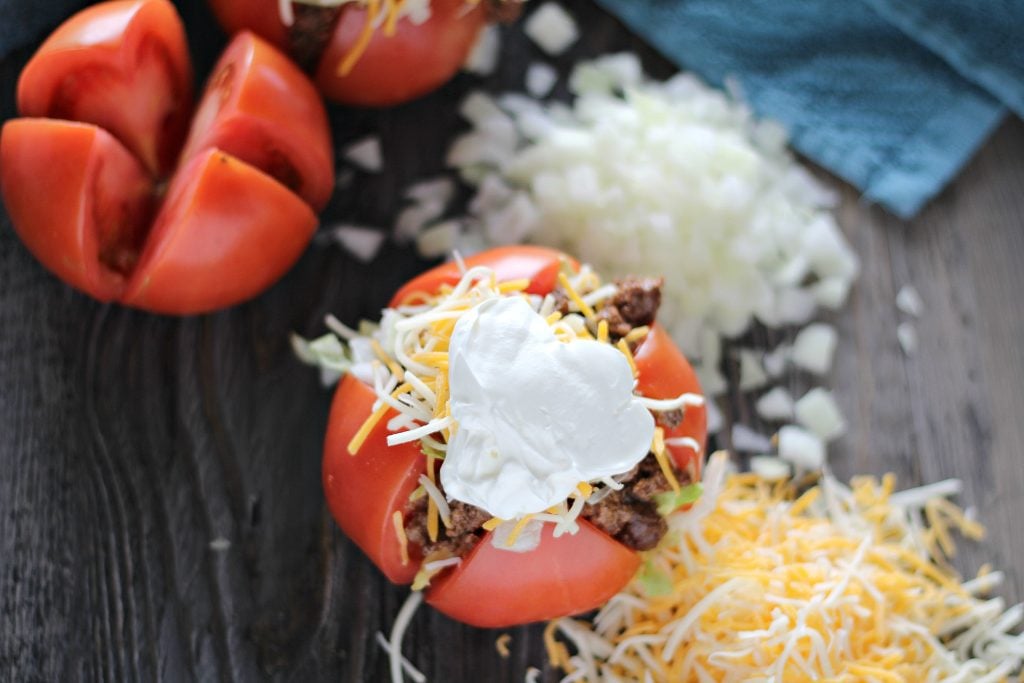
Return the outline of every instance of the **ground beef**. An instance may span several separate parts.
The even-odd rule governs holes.
[[[655,417],[656,423],[667,431],[673,430],[681,424],[684,417],[684,413],[682,409],[677,409],[673,410],[656,412]]]
[[[424,555],[439,554],[461,557],[466,555],[473,548],[483,535],[482,525],[491,517],[484,510],[458,501],[449,502],[452,527],[447,529],[443,524],[439,524],[438,540],[434,543],[430,542],[427,530],[427,497],[424,496],[412,504],[405,517],[405,530],[409,542],[421,547]]]
[[[332,36],[335,24],[342,9],[341,7],[322,7],[293,3],[294,23],[288,30],[288,46],[293,59],[300,67],[308,72],[314,72]]]
[[[654,455],[649,454],[645,459],[620,479],[624,485],[623,489],[610,494],[596,504],[586,506],[581,516],[625,545],[636,550],[647,550],[656,546],[667,530],[664,518],[657,512],[654,495],[672,490]],[[689,476],[676,470],[676,476],[682,486],[689,484]]]
[[[487,4],[487,12],[489,21],[510,24],[519,19],[523,9],[523,0],[490,0]]]
[[[650,325],[654,322],[661,300],[662,278],[648,278],[629,277],[615,281],[618,288],[617,294],[606,301],[597,313],[599,319],[608,320],[610,335],[614,338],[624,337],[635,327]]]

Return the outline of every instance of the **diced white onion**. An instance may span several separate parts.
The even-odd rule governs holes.
[[[802,329],[797,335],[793,345],[792,360],[799,367],[819,375],[826,375],[830,371],[839,336],[833,326],[823,323],[814,323]]]
[[[749,463],[751,471],[766,481],[772,482],[787,479],[790,475],[790,465],[778,457],[765,455],[751,456]]]
[[[846,423],[831,392],[822,388],[814,388],[808,392],[795,403],[794,410],[797,422],[827,442],[836,439],[846,431]]]
[[[819,437],[797,426],[788,425],[781,428],[778,433],[778,456],[803,470],[818,470],[825,464],[825,444]]]
[[[343,155],[345,159],[366,171],[373,172],[380,172],[383,167],[383,157],[381,149],[381,141],[379,137],[374,135],[362,139],[347,147],[344,151]]]
[[[540,99],[548,96],[557,82],[558,78],[557,72],[551,65],[541,62],[535,62],[530,64],[527,70],[525,80],[525,86],[528,93],[533,97]]]
[[[794,418],[794,401],[788,390],[783,387],[775,387],[761,396],[756,403],[756,410],[760,418],[771,421],[787,421]]]
[[[534,11],[524,24],[524,31],[529,38],[548,54],[555,56],[562,54],[579,39],[579,30],[575,21],[569,13],[556,2],[546,2]]]
[[[740,423],[734,423],[731,430],[732,444],[733,449],[738,452],[762,452],[770,450],[773,447],[769,438]]]
[[[451,253],[455,246],[461,229],[461,223],[456,220],[448,220],[434,225],[420,232],[416,237],[416,246],[418,254],[425,259],[439,258]]]
[[[495,70],[499,59],[501,47],[501,36],[499,27],[492,23],[480,31],[463,67],[465,71],[484,76],[491,75]]]
[[[755,353],[748,349],[741,349],[739,353],[740,367],[739,388],[741,392],[745,392],[760,388],[768,383],[768,378],[762,367],[761,361]]]
[[[923,301],[915,288],[911,285],[905,285],[898,291],[896,299],[896,306],[902,312],[915,317],[920,317],[924,309]]]
[[[373,228],[351,225],[341,225],[326,229],[333,241],[341,246],[360,261],[366,263],[373,261],[382,246],[385,236],[381,231]]]
[[[911,356],[916,352],[918,344],[918,337],[915,327],[910,323],[904,322],[897,325],[897,339],[903,351],[906,356]]]

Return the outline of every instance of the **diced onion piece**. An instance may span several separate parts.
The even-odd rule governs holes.
[[[763,435],[744,425],[739,423],[733,424],[731,433],[733,449],[738,452],[764,452],[772,449],[772,445],[770,439]]]
[[[847,300],[852,282],[850,279],[839,277],[828,277],[820,280],[811,287],[818,304],[826,308],[833,310],[837,310],[843,307]]]
[[[461,228],[460,222],[456,220],[449,220],[434,225],[420,232],[416,238],[416,246],[417,252],[423,259],[430,259],[442,257],[451,253],[455,247]]]
[[[366,171],[376,173],[381,171],[383,167],[383,158],[380,138],[376,136],[369,136],[354,143],[345,149],[343,155],[346,160]]]
[[[705,403],[707,422],[707,430],[709,434],[715,434],[720,431],[724,423],[724,419],[714,400],[709,400]]]
[[[826,442],[836,439],[846,431],[846,423],[839,409],[831,392],[819,387],[809,391],[797,401],[794,407],[795,415],[799,424],[808,429]]]
[[[475,43],[471,50],[462,68],[466,71],[484,76],[492,75],[497,67],[501,46],[501,36],[499,26],[492,24],[481,30]]]
[[[407,188],[404,193],[404,197],[420,204],[429,203],[433,204],[438,203],[445,206],[450,202],[454,195],[456,189],[453,180],[447,177],[441,177],[417,182]]]
[[[792,356],[792,347],[785,344],[781,344],[775,349],[768,352],[763,356],[763,364],[765,371],[770,377],[775,378],[781,377],[790,361]]]
[[[749,463],[751,471],[758,476],[766,481],[773,482],[787,479],[790,475],[790,467],[787,462],[775,456],[763,455],[751,456]]]
[[[340,225],[329,229],[328,233],[334,241],[360,261],[366,263],[373,261],[382,246],[385,236],[381,231],[373,228],[351,225]]]
[[[916,289],[911,285],[904,285],[897,294],[896,299],[896,306],[902,312],[915,317],[919,317],[923,314],[924,307],[923,303]]]
[[[783,387],[775,387],[760,397],[756,403],[756,411],[762,419],[773,421],[788,421],[794,418],[794,401],[788,390]]]
[[[739,388],[741,392],[745,392],[760,388],[768,383],[768,377],[763,370],[761,362],[755,352],[748,349],[741,349],[739,353],[740,367]]]
[[[819,375],[825,375],[830,371],[839,336],[833,326],[823,323],[814,323],[804,328],[798,333],[794,342],[792,357],[793,362],[799,367]]]
[[[918,344],[918,336],[916,330],[913,325],[907,322],[902,322],[897,327],[897,338],[901,348],[906,356],[911,356],[916,352]]]
[[[550,94],[558,79],[557,71],[551,66],[542,62],[535,62],[530,64],[527,70],[525,80],[526,91],[533,97],[538,98],[543,98]]]
[[[793,425],[788,425],[781,428],[778,433],[778,449],[779,457],[791,463],[800,469],[813,471],[821,469],[825,462],[825,444],[819,437],[804,429]]]
[[[524,31],[529,38],[548,54],[555,56],[563,54],[579,37],[579,30],[575,21],[569,13],[556,2],[546,2],[534,11],[524,24]]]
[[[438,200],[428,200],[421,203],[417,203],[402,210],[399,214],[393,231],[395,239],[402,244],[416,237],[421,230],[429,224],[435,221],[444,213],[446,203]]]

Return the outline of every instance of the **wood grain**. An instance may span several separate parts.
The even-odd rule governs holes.
[[[398,284],[425,266],[409,250],[389,245],[374,266],[358,264],[334,247],[313,248],[281,283],[257,300],[222,313],[191,319],[162,318],[96,303],[56,282],[28,255],[3,217],[0,247],[0,681],[382,681],[387,662],[373,635],[388,628],[406,592],[389,584],[337,530],[325,510],[319,482],[320,445],[331,395],[292,358],[288,332],[317,333],[328,310],[347,321],[374,316]],[[904,224],[861,202],[850,187],[842,187],[841,222],[864,261],[864,273],[847,309],[833,319],[843,334],[832,382],[853,428],[833,453],[838,474],[896,471],[905,485],[957,475],[968,483],[964,497],[992,532],[984,547],[968,546],[961,561],[968,570],[988,559],[1009,571],[1008,599],[1024,598],[1023,490],[1024,402],[1024,274],[1018,263],[1024,248],[1024,126],[1017,119],[1004,125],[957,181],[915,221]],[[390,225],[402,186],[442,169],[444,148],[460,124],[454,106],[478,81],[465,75],[431,98],[386,112],[331,110],[338,147],[365,134],[381,134],[388,168],[380,175],[357,174],[352,189],[337,193],[324,220]],[[497,633],[470,629],[424,609],[410,626],[406,652],[433,682],[521,681],[527,667],[545,664],[538,627],[512,629],[511,657],[503,661],[493,648]],[[653,73],[667,75],[671,67],[586,0],[565,2],[585,26],[583,42],[556,63],[563,70],[576,58],[622,48],[639,49]],[[920,352],[906,359],[896,341],[895,291],[908,282],[919,288],[928,310],[919,322]],[[180,2],[203,74],[224,42],[200,0]],[[491,89],[520,88],[525,65],[540,56],[520,34],[509,29],[502,68],[482,84]],[[21,51],[0,62],[0,116],[13,116],[13,80],[29,52]],[[751,406],[733,399],[727,413],[747,417]],[[231,542],[226,551],[210,549],[214,538]],[[794,390],[807,386],[807,378],[794,377]]]

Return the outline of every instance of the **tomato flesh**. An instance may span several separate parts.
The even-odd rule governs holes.
[[[123,290],[125,273],[135,258],[131,249],[125,254],[125,245],[138,245],[152,210],[152,182],[147,172],[129,152],[107,132],[93,125],[49,119],[14,119],[6,123],[0,135],[0,186],[13,226],[27,247],[45,266],[64,280],[104,301],[117,298]]]
[[[582,519],[578,533],[553,537],[553,525],[544,525],[539,546],[532,551],[519,553],[493,547],[490,533],[480,541],[456,569],[434,581],[426,595],[426,601],[441,612],[471,625],[487,628],[498,628],[581,613],[599,607],[620,590],[635,575],[640,563],[640,556]]]
[[[191,73],[184,31],[180,18],[169,3],[138,0],[113,2],[83,10],[61,25],[44,43],[22,72],[18,85],[18,109],[23,116],[75,120],[96,125],[110,132],[135,154],[154,175],[162,175],[173,167],[188,124],[192,98]]]
[[[211,148],[220,149],[264,171],[299,195],[318,212],[327,203],[334,186],[332,146],[326,114],[312,85],[287,58],[251,33],[243,32],[233,40],[215,67],[193,121],[192,129],[182,154],[183,159],[189,159],[200,151]],[[295,121],[307,122],[307,130],[295,131]]]
[[[190,66],[181,21],[169,0],[120,0],[96,4],[76,14],[55,31],[31,59],[19,79],[18,98],[22,113],[43,116],[8,122],[0,139],[0,188],[18,234],[40,261],[65,281],[103,301],[113,300],[159,313],[196,314],[231,305],[254,296],[278,279],[297,259],[315,230],[315,214],[328,200],[334,184],[332,149],[326,112],[312,82],[276,50],[249,32],[239,35],[228,46],[209,85],[184,150],[182,144],[191,112]],[[61,114],[76,121],[57,120]]]
[[[655,324],[635,352],[634,356],[638,371],[637,390],[645,397],[656,399],[668,399],[677,397],[684,393],[703,394],[697,375],[685,357],[662,327]],[[669,444],[667,447],[678,469],[689,473],[692,481],[699,481],[703,450],[707,434],[706,423],[706,408],[702,405],[685,407],[681,423],[674,428],[665,430],[666,439],[688,437],[700,444],[702,450],[698,451],[686,446]]]
[[[422,557],[418,546],[409,545],[409,562],[403,563],[393,517],[396,511],[403,512],[420,476],[425,473],[425,458],[416,442],[389,447],[385,441],[388,433],[386,422],[397,413],[391,411],[376,426],[355,455],[348,454],[348,445],[371,413],[376,396],[370,388],[351,375],[347,375],[338,386],[332,406],[323,459],[323,482],[327,501],[333,516],[346,535],[355,542],[393,583],[410,583],[418,570]]]

